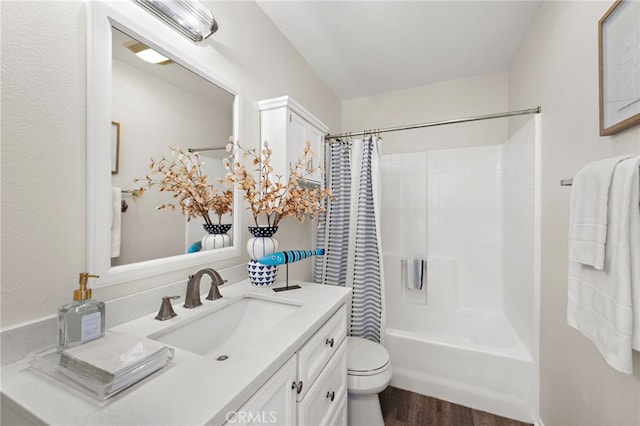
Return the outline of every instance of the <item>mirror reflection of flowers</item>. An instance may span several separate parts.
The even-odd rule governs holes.
[[[310,147],[309,141],[305,144],[302,157],[290,164],[289,174],[286,179],[281,175],[275,175],[271,163],[272,152],[267,141],[264,142],[260,153],[256,148],[250,149],[242,147],[238,141],[232,142],[227,146],[227,151],[241,153],[244,162],[250,160],[254,168],[255,175],[259,177],[259,182],[247,169],[244,164],[236,159],[233,154],[223,161],[228,172],[224,180],[229,183],[234,184],[245,193],[243,198],[248,202],[256,226],[277,226],[282,218],[293,215],[299,222],[303,222],[306,215],[313,220],[320,213],[325,211],[325,200],[331,201],[332,197],[330,189],[306,186],[306,178],[321,168],[306,168],[311,162],[314,154]],[[260,223],[259,217],[263,217],[262,221],[267,223]]]
[[[210,217],[210,212],[218,216],[218,224],[220,224],[222,215],[232,213],[233,189],[227,189],[222,192],[208,183],[208,175],[202,171],[202,167],[205,163],[200,161],[199,153],[186,151],[181,148],[169,147],[172,155],[168,159],[164,156],[159,160],[150,159],[150,172],[145,178],[135,179],[135,183],[144,182],[143,186],[136,190],[140,195],[151,187],[156,186],[160,192],[172,192],[176,203],[164,203],[157,207],[158,210],[167,209],[175,210],[179,207],[183,215],[189,220],[202,217],[208,226],[213,224]]]

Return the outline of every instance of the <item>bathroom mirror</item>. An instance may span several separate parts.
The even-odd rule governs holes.
[[[215,183],[215,178],[224,176],[223,158],[228,155],[224,149],[229,137],[238,138],[239,98],[237,91],[217,78],[207,59],[207,44],[195,45],[132,2],[92,2],[87,5],[89,12],[87,94],[87,214],[88,270],[101,275],[95,286],[102,286],[150,276],[174,270],[210,264],[214,261],[239,256],[240,210],[222,217],[222,223],[233,224],[228,233],[232,244],[215,250],[191,252],[205,234],[202,219],[188,221],[178,210],[156,210],[157,205],[173,201],[171,193],[158,191],[157,187],[150,188],[140,197],[133,197],[130,191],[141,186],[133,178],[144,178],[149,171],[150,158],[158,159],[171,156],[170,146],[197,150],[210,183],[222,190],[225,186]],[[120,123],[118,172],[114,174],[111,162],[112,122]],[[155,65],[144,61],[134,54],[146,46],[167,59]],[[117,191],[128,208],[124,212],[114,197]],[[239,195],[235,190],[233,206],[241,206]],[[217,216],[211,215],[212,222],[217,223]]]

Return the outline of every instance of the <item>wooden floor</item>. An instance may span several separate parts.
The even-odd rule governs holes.
[[[386,426],[422,425],[445,426],[526,426],[527,424],[445,401],[392,387],[388,387],[380,396],[381,406]]]

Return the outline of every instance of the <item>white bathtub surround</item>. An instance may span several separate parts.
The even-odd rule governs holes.
[[[614,166],[610,186],[607,185],[608,199],[606,203],[606,229],[603,268],[569,260],[568,304],[567,313],[568,323],[591,339],[610,366],[624,373],[631,374],[633,367],[633,349],[640,350],[640,307],[637,301],[640,292],[640,199],[640,156],[619,161],[612,159]],[[577,177],[574,181],[574,191],[579,194],[598,190],[593,184]],[[575,198],[572,193],[571,208],[582,207],[573,202]],[[571,217],[573,226],[577,212],[572,212]],[[593,207],[597,209],[602,207],[594,202]],[[592,215],[598,213],[591,210]],[[574,242],[570,239],[570,247]]]
[[[210,310],[231,304],[238,299],[246,296],[268,300],[280,300],[285,303],[300,305],[299,309],[279,322],[270,325],[271,331],[249,342],[260,347],[260,351],[240,350],[224,362],[176,348],[172,365],[103,404],[65,385],[29,371],[27,359],[3,367],[0,389],[10,405],[21,407],[40,423],[63,425],[104,424],[167,425],[204,424],[223,424],[229,411],[237,409],[288,360],[350,297],[347,289],[298,282],[303,288],[283,296],[277,296],[269,289],[252,287],[246,280],[221,289],[224,298],[195,309],[184,309],[179,302],[174,308],[178,316],[168,321],[161,322],[154,319],[155,313],[121,325],[111,330],[141,337],[151,335],[169,327],[174,327]]]
[[[396,229],[388,232],[400,232],[402,240],[401,245],[401,257],[407,264],[406,285],[404,285],[403,296],[405,300],[422,303],[426,303],[427,289],[431,283],[427,272],[429,266],[422,263],[428,263],[427,254],[427,238],[419,238],[427,234],[427,197],[423,196],[427,190],[427,157],[426,153],[401,154],[402,169],[406,170],[401,176],[401,184],[396,187],[385,186],[385,191],[398,193],[401,197],[399,205],[404,207],[400,210],[400,226]]]
[[[387,328],[385,341],[393,363],[393,377],[391,382],[393,386],[523,421],[533,421],[531,405],[535,398],[536,380],[532,357],[524,346],[504,315],[477,311],[454,311],[433,309],[426,315],[422,313],[420,324],[402,324],[397,328]]]
[[[538,207],[537,117],[530,119],[506,144],[382,156],[383,193],[382,226],[385,262],[388,325],[386,342],[394,367],[392,385],[524,421],[533,421],[537,416],[537,317],[539,268]],[[427,244],[427,292],[419,297],[410,297],[417,293],[401,285],[401,260],[407,247],[406,234],[415,240],[408,244]],[[427,189],[421,193],[404,183],[414,175],[410,165],[422,156],[426,170]],[[394,232],[399,226],[415,227],[418,221],[427,221],[426,233]],[[414,199],[427,199],[426,212],[415,210]],[[411,198],[405,199],[400,193],[412,191]]]
[[[510,323],[526,348],[537,361],[536,339],[539,322],[537,315],[539,302],[539,272],[540,268],[539,247],[539,216],[540,206],[538,200],[540,188],[539,181],[539,162],[536,158],[540,135],[538,127],[541,115],[536,115],[522,125],[501,148],[501,169],[503,220],[502,251],[503,309]]]
[[[324,246],[328,248],[323,267],[323,283],[333,285],[352,287],[351,321],[349,331],[352,336],[362,337],[377,342],[381,341],[385,322],[383,265],[380,232],[380,216],[379,148],[377,138],[372,136],[364,139],[351,141],[349,147],[338,141],[332,142],[329,177],[329,184],[337,201],[334,209],[333,202],[329,209],[324,229],[319,231],[320,236],[324,235]]]

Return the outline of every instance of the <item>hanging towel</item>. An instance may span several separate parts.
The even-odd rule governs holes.
[[[569,263],[567,319],[569,324],[580,331],[592,340],[609,365],[624,373],[632,374],[632,349],[640,350],[640,170],[640,156],[618,162],[614,170],[608,198],[605,257],[602,271],[570,259]]]
[[[569,260],[575,262],[591,266],[601,271],[604,265],[607,222],[608,195],[614,169],[619,162],[630,157],[625,156],[606,159],[590,163],[578,172],[573,180],[570,205],[569,230]]]
[[[122,192],[120,187],[112,187],[112,212],[111,235],[111,258],[120,257],[121,237],[121,214]]]

